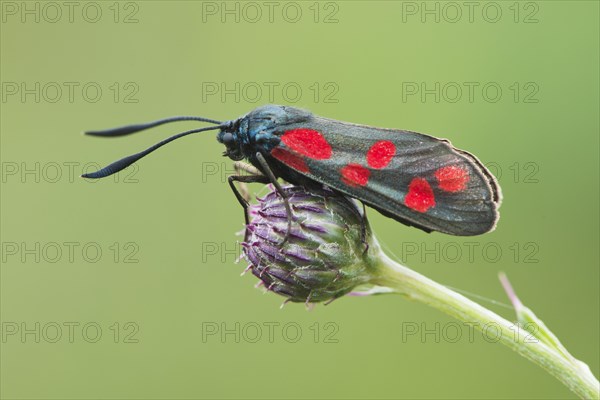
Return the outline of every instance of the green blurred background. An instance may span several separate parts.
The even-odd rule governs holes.
[[[599,371],[598,216],[599,5],[594,1],[562,1],[473,3],[367,1],[242,3],[167,1],[42,3],[3,1],[2,6],[1,48],[2,267],[1,272],[1,397],[6,398],[573,398],[570,392],[540,368],[476,332],[472,341],[465,326],[456,342],[451,318],[397,296],[347,297],[308,313],[301,304],[278,308],[283,298],[254,289],[255,277],[238,277],[246,264],[234,264],[243,216],[224,179],[232,170],[212,132],[177,141],[114,178],[92,183],[78,178],[81,173],[143,149],[167,136],[197,125],[181,123],[119,139],[103,140],[81,136],[80,132],[174,115],[200,115],[217,119],[233,119],[265,103],[296,105],[330,118],[379,126],[409,129],[451,139],[455,145],[477,154],[498,176],[505,197],[497,230],[482,237],[461,238],[425,233],[370,212],[371,224],[382,242],[406,264],[440,282],[487,298],[477,300],[508,318],[514,318],[496,275],[505,270],[523,301],[541,317],[575,356],[589,364],[596,377]],[[407,326],[418,327],[419,334],[407,335]]]

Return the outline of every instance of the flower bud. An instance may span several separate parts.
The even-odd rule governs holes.
[[[314,302],[331,301],[350,292],[354,287],[367,283],[371,277],[370,271],[374,262],[373,251],[377,245],[374,241],[367,221],[354,201],[327,189],[308,189],[298,186],[287,186],[282,189],[288,198],[293,214],[289,235],[287,213],[283,199],[276,191],[272,191],[249,208],[251,221],[246,228],[246,238],[243,244],[245,258],[250,262],[249,268],[264,284],[267,289],[286,297],[293,302]]]

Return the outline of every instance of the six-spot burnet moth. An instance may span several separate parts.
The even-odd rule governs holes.
[[[278,189],[277,178],[306,187],[325,186],[359,200],[389,217],[427,232],[436,231],[454,235],[468,236],[481,234],[493,230],[496,224],[501,197],[500,189],[494,177],[476,157],[465,151],[454,148],[449,141],[414,132],[353,124],[320,117],[301,109],[284,106],[268,105],[257,108],[241,118],[224,122],[198,117],[175,117],[144,124],[133,125],[107,130],[86,132],[95,136],[121,136],[171,122],[192,120],[211,123],[216,125],[187,131],[171,137],[141,152],[118,161],[96,172],[82,175],[87,178],[102,178],[118,172],[160,147],[176,139],[193,133],[219,129],[217,140],[227,146],[224,155],[235,161],[248,160],[262,175],[230,176],[229,182],[240,203],[246,207],[248,203],[235,188],[234,182],[271,182]],[[292,212],[288,206],[288,222]]]

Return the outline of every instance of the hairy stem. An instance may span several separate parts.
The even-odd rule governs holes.
[[[463,296],[400,264],[389,258],[385,253],[381,252],[377,262],[377,272],[371,283],[389,288],[411,299],[431,306],[459,320],[473,325],[480,330],[493,328],[494,335],[502,343],[543,368],[558,379],[573,392],[580,397],[586,399],[600,399],[600,385],[598,381],[584,364],[576,360],[567,358],[557,350],[536,339],[527,331]]]

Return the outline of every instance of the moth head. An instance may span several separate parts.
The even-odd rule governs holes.
[[[228,157],[233,160],[236,161],[242,160],[244,158],[244,154],[242,148],[242,143],[241,136],[239,130],[239,123],[236,121],[221,129],[217,136],[218,142],[224,144],[226,148],[223,155]]]

